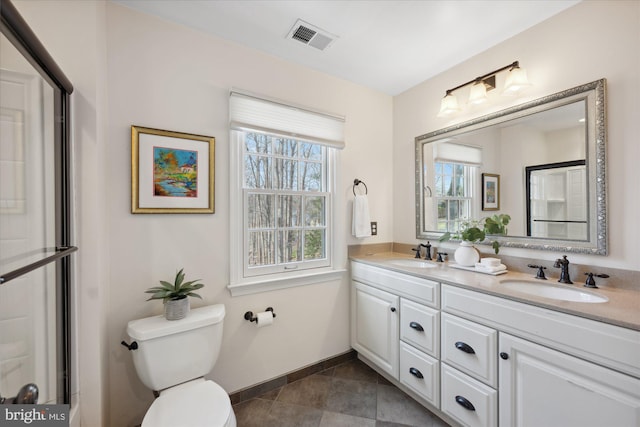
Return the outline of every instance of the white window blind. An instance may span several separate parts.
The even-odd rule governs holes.
[[[316,112],[238,92],[233,90],[230,95],[230,102],[229,111],[232,130],[250,130],[273,134],[277,134],[315,142],[331,147],[340,149],[344,148],[344,118]]]
[[[480,147],[445,142],[435,143],[433,148],[434,162],[464,164],[472,166],[478,166],[482,165],[482,148]]]

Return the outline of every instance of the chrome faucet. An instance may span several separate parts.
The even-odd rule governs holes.
[[[558,282],[563,283],[569,284],[573,284],[570,278],[569,271],[569,261],[566,255],[563,255],[563,257],[561,260],[560,258],[555,261],[554,266],[556,268],[561,268],[560,278],[559,278]]]

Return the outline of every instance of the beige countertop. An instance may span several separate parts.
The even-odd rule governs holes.
[[[561,286],[567,286],[609,298],[607,302],[597,303],[576,302],[552,299],[524,293],[506,288],[501,282],[505,280],[524,280],[538,283],[532,274],[510,272],[496,276],[470,271],[461,270],[449,266],[450,262],[440,263],[425,261],[434,264],[435,268],[410,267],[390,265],[388,261],[394,259],[414,259],[406,254],[388,252],[369,255],[351,256],[352,260],[412,275],[493,295],[536,306],[640,331],[640,291],[626,288],[617,288],[610,283],[597,289],[590,289],[583,287],[583,283],[575,283],[571,285],[564,285],[557,283],[557,277],[549,278],[545,283]]]

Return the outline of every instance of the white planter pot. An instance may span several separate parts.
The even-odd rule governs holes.
[[[472,243],[466,241],[462,241],[459,247],[455,250],[454,257],[456,263],[461,266],[471,267],[475,265],[479,260],[480,256],[477,250],[473,247]]]
[[[169,300],[164,304],[165,312],[165,318],[168,320],[179,320],[186,317],[190,309],[190,302],[188,297],[183,297],[185,298],[174,300]]]

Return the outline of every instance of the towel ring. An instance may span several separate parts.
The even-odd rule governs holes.
[[[365,195],[368,194],[368,189],[365,183],[362,181],[356,178],[354,181],[353,188],[352,188],[354,196],[356,195],[355,188],[357,186],[360,184],[364,185],[365,189]]]

